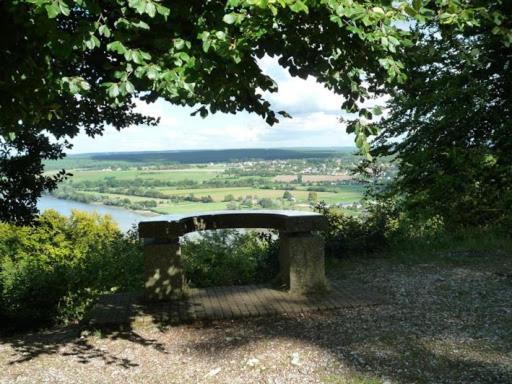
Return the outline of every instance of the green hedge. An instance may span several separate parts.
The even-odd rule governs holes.
[[[94,299],[102,293],[138,289],[142,288],[142,277],[143,263],[141,251],[134,233],[123,234],[109,216],[103,216],[76,211],[69,217],[63,216],[49,209],[31,226],[16,226],[0,222],[0,321],[7,327],[29,327],[56,322],[65,323],[75,321],[81,318]]]
[[[183,242],[182,254],[186,278],[191,286],[200,287],[215,286],[238,285],[253,283],[266,282],[272,279],[278,273],[278,244],[276,239],[272,237],[270,233],[261,233],[250,231],[243,232],[231,230],[204,231],[199,237],[194,237]]]

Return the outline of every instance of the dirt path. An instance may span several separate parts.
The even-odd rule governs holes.
[[[312,314],[226,321],[175,327],[87,333],[76,328],[59,329],[4,339],[0,343],[0,383],[33,383],[39,382],[88,383],[334,383],[342,384],[399,383],[512,383],[512,259],[503,255],[477,259],[463,254],[458,261],[403,265],[395,261],[371,260],[334,266],[332,272],[346,280],[362,281],[386,294],[391,300],[389,305]]]

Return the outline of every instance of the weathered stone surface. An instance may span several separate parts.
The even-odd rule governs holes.
[[[168,300],[175,297],[181,296],[183,292],[184,277],[181,262],[181,252],[178,238],[171,241],[167,240],[162,242],[154,240],[148,241],[144,244],[144,264],[145,300],[152,301]]]
[[[279,271],[278,275],[274,281],[276,283],[280,286],[286,287],[290,287],[290,260],[291,256],[289,250],[288,244],[289,242],[288,233],[280,230],[279,235]]]
[[[170,221],[148,221],[139,223],[139,236],[144,239],[145,277],[145,299],[150,300],[166,300],[183,293],[183,274],[180,255],[179,237],[187,233],[202,230],[209,230],[233,228],[269,228],[278,229],[280,233],[280,251],[279,255],[280,271],[277,280],[280,286],[285,286],[298,293],[320,292],[326,290],[324,259],[324,247],[323,240],[319,237],[311,234],[311,232],[326,229],[328,220],[322,215],[310,212],[290,211],[223,211],[223,212],[184,217],[178,220]]]
[[[283,238],[280,245],[280,254],[283,260],[288,259],[289,265],[289,287],[291,292],[303,293],[305,294],[322,292],[327,290],[327,284],[325,274],[324,249],[325,247],[323,239],[316,235],[309,233],[288,233]]]
[[[324,216],[315,213],[295,211],[241,211],[237,212],[225,211],[221,212],[201,215],[189,216],[176,220],[170,221],[147,221],[139,223],[139,233],[142,238],[172,238],[181,236],[187,233],[202,230],[209,230],[235,228],[270,228],[288,232],[299,232],[320,231],[326,229],[327,225],[327,220]]]

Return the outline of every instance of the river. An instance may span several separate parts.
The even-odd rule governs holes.
[[[130,229],[135,224],[144,220],[154,220],[156,216],[149,216],[118,207],[107,206],[94,204],[89,204],[68,200],[59,199],[49,196],[43,196],[38,201],[37,205],[40,211],[42,212],[47,209],[53,209],[62,214],[67,216],[70,215],[73,209],[89,212],[96,212],[103,215],[108,214],[115,220],[123,231]],[[165,215],[167,216],[161,216],[167,219],[171,216]]]
[[[48,209],[53,209],[62,215],[69,216],[74,209],[89,212],[95,212],[103,215],[108,214],[116,221],[121,230],[126,231],[130,229],[133,225],[137,225],[140,221],[171,220],[180,218],[187,215],[182,214],[164,215],[146,215],[118,207],[83,203],[70,200],[59,199],[49,196],[43,196],[38,201],[37,206],[41,213]],[[307,214],[314,214],[310,212],[300,211],[282,211],[289,215],[298,214],[302,215]],[[189,234],[188,237],[193,238],[194,234]],[[244,213],[239,211],[233,211],[233,213]],[[207,212],[194,212],[197,214],[205,213]],[[280,212],[277,210],[272,210],[272,212]],[[259,210],[262,212],[266,210]]]

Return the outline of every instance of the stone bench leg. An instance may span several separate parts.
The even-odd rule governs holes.
[[[291,292],[302,293],[317,293],[326,291],[327,287],[325,272],[324,252],[325,246],[324,241],[320,236],[308,232],[304,233],[280,233],[280,248],[279,252],[280,270],[279,276],[282,282],[289,287]]]
[[[167,239],[163,240],[155,239],[145,239],[143,248],[144,264],[144,299],[147,301],[164,301],[172,298],[179,297],[183,294],[184,279],[181,261],[181,252],[179,239]]]

